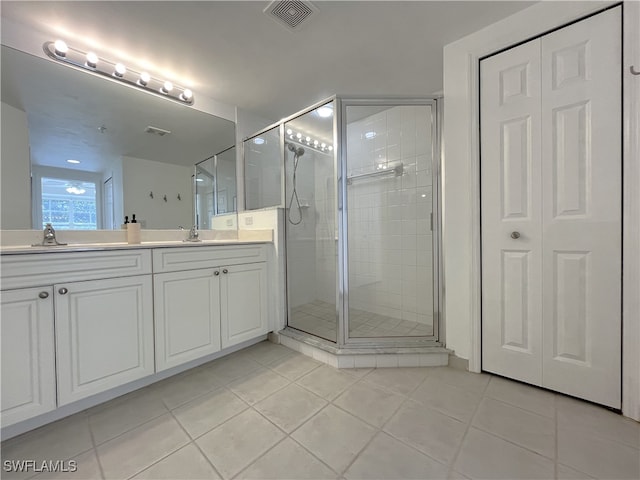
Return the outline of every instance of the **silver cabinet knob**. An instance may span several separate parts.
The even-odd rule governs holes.
[[[217,276],[219,276],[220,272],[218,271],[214,271],[214,275]]]
[[[226,269],[223,269],[223,273],[226,274],[228,273],[228,269],[224,268]]]
[[[520,233],[516,231],[513,231],[510,236],[511,236],[512,239],[516,239],[520,238]]]
[[[68,293],[68,289],[63,287],[58,290],[58,292],[62,295],[64,295]]]
[[[44,291],[43,291],[38,294],[39,298],[44,299],[48,298],[49,294],[48,292]]]

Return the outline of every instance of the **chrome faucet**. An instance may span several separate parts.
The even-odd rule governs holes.
[[[200,238],[199,240],[199,235],[196,224],[195,226],[194,224],[189,231],[189,235],[187,239],[183,240],[186,242],[201,242]]]
[[[54,228],[51,223],[47,223],[43,231],[43,239],[42,243],[38,244],[34,244],[31,246],[50,246],[63,245],[67,245],[67,243],[62,243],[57,241]]]

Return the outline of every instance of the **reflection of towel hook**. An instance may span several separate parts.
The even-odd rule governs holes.
[[[640,75],[640,71],[636,71],[633,65],[631,67],[630,65],[630,70],[631,74],[636,75]]]
[[[181,196],[179,192],[177,195],[177,198],[180,202],[181,200]]]
[[[166,203],[168,200],[167,199],[167,195],[165,194],[163,198],[163,199]]]
[[[154,195],[152,191],[151,191],[149,195],[149,197],[153,199],[154,197]]]

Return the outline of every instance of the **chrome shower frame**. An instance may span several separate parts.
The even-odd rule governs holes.
[[[443,123],[443,97],[366,97],[334,95],[266,127],[243,139],[242,144],[275,128],[279,129],[281,164],[281,201],[279,207],[286,209],[286,161],[285,124],[314,110],[330,102],[334,102],[333,135],[336,144],[333,153],[334,168],[337,176],[336,183],[336,194],[338,241],[336,271],[337,275],[336,310],[337,323],[336,342],[320,337],[288,325],[291,314],[287,258],[285,241],[284,255],[285,271],[287,272],[285,296],[287,317],[285,328],[301,332],[312,337],[316,343],[326,343],[339,349],[350,348],[390,348],[444,346],[444,283],[441,251],[442,227],[441,197],[442,185],[441,169],[443,160],[441,143]],[[430,336],[410,337],[349,337],[349,291],[348,210],[347,185],[346,118],[347,108],[351,106],[387,106],[392,107],[397,105],[416,106],[431,106],[433,114],[432,131],[432,189],[433,280],[433,322],[434,334]],[[285,239],[288,237],[289,226],[285,220]],[[246,189],[244,193],[246,205]]]

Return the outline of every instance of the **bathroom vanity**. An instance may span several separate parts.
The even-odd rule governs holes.
[[[1,293],[2,365],[2,428],[72,405],[79,405],[76,411],[104,400],[99,394],[110,391],[113,397],[230,352],[236,346],[263,339],[270,329],[268,283],[272,243],[206,242],[189,244],[175,242],[171,244],[66,247],[44,248],[4,249],[0,258],[2,273]],[[126,385],[124,392],[117,389]]]

